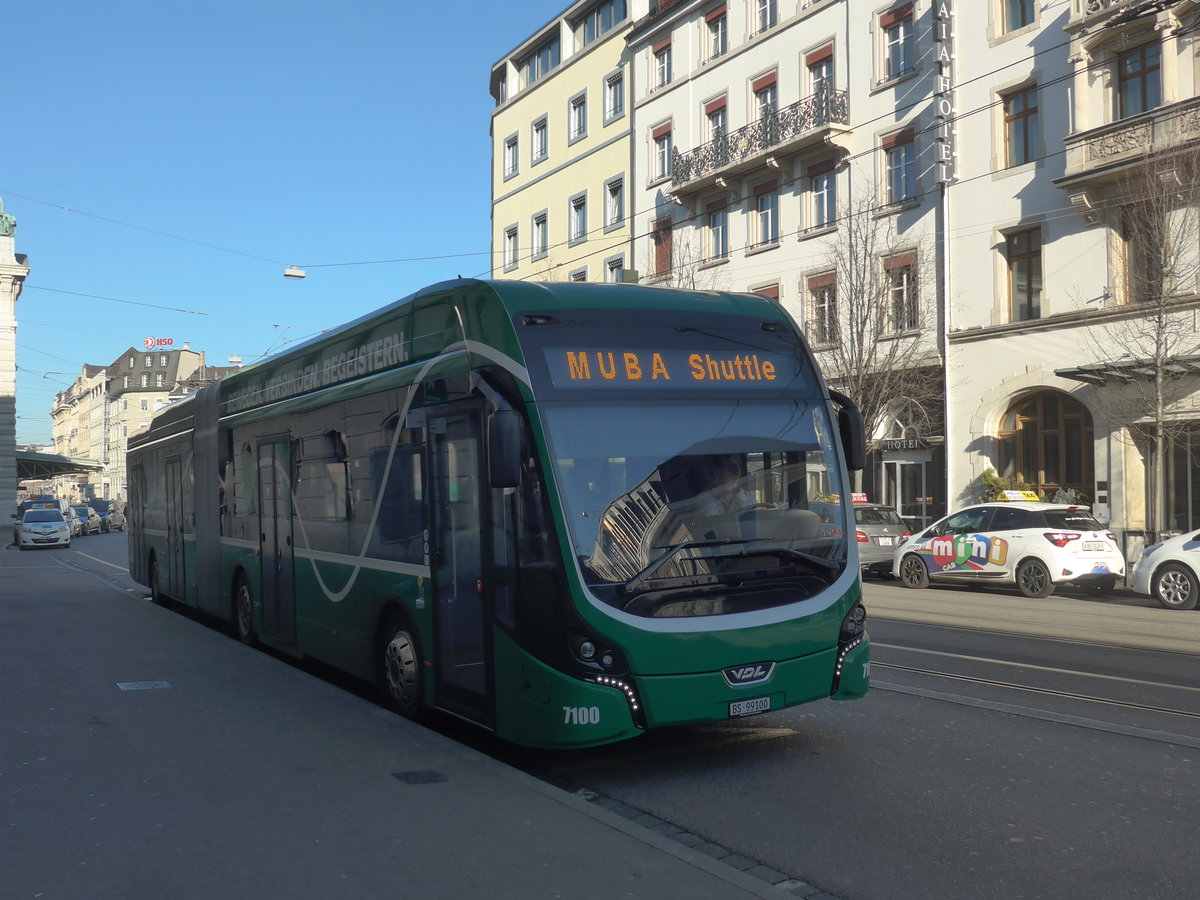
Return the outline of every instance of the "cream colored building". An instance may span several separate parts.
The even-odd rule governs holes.
[[[630,236],[628,201],[631,180],[629,83],[624,38],[629,26],[626,0],[574,3],[492,67],[491,90],[496,102],[491,125],[493,149],[492,194],[493,276],[505,278],[549,280],[622,281],[629,266]]]
[[[878,342],[902,346],[913,365],[937,371],[942,396],[929,404],[898,402],[875,438],[868,490],[918,521],[980,499],[989,470],[1052,496],[1086,501],[1135,550],[1141,532],[1200,528],[1200,43],[1200,4],[1193,0],[905,0],[629,0],[627,27],[603,45],[614,60],[624,43],[631,264],[644,281],[762,292],[777,298],[803,327],[829,374],[846,333],[844,281],[832,258],[853,236],[852,222],[875,222],[889,235],[882,252],[850,253],[892,286]],[[531,52],[553,34],[567,37],[569,16],[546,27],[492,72],[495,94],[502,74],[521,89],[494,112],[494,252],[503,253],[506,227],[515,225],[526,248],[530,214],[560,208],[574,185],[597,176],[569,155],[555,170],[555,198],[543,198],[524,158],[506,183],[503,175],[505,140],[515,135],[522,149],[542,106],[540,85],[514,81]],[[566,55],[550,80],[557,106],[595,81],[596,74],[569,68]],[[508,276],[548,277],[521,252]]]
[[[15,501],[17,485],[16,444],[16,304],[29,271],[28,261],[25,255],[16,253],[14,241],[16,222],[14,215],[4,213],[0,200],[0,504],[6,506]]]

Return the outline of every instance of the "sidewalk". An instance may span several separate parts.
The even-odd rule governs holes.
[[[119,573],[101,578],[71,566],[71,551],[0,552],[0,773],[3,777],[2,896],[8,898],[123,900],[145,897],[197,898],[445,898],[722,898],[820,896],[808,885],[781,888],[602,806],[553,788],[169,610],[152,605]]]

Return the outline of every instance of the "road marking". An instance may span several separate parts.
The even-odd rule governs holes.
[[[81,551],[76,551],[78,555],[82,556],[99,563],[115,568],[124,573],[128,573],[127,567],[112,563],[83,552]]]

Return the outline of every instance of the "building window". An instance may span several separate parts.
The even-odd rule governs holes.
[[[1121,236],[1123,247],[1123,259],[1125,298],[1127,303],[1145,303],[1161,301],[1166,287],[1163,253],[1165,249],[1162,245],[1166,243],[1163,224],[1154,213],[1153,204],[1131,204],[1122,208]]]
[[[547,158],[548,154],[548,121],[545,116],[533,123],[531,139],[532,150],[531,161],[536,163]]]
[[[155,383],[156,387],[161,388],[165,386],[165,372],[155,372]]]
[[[569,142],[576,142],[587,135],[587,110],[586,93],[582,93],[571,98],[569,102],[568,121],[569,121],[568,132]]]
[[[754,103],[758,119],[770,118],[777,111],[777,98],[776,73],[772,72],[754,80],[751,87],[754,97]]]
[[[727,133],[727,105],[726,96],[722,96],[704,105],[709,141],[716,140]]]
[[[587,46],[625,20],[627,14],[626,7],[626,0],[604,0],[589,10],[576,25],[576,34],[581,46]]]
[[[522,67],[524,73],[525,87],[531,85],[546,75],[559,65],[561,56],[559,39],[556,37],[544,43],[527,58]]]
[[[130,386],[130,376],[126,374],[123,378],[123,389],[128,389]]]
[[[652,136],[654,159],[651,168],[654,180],[670,177],[672,165],[672,143],[671,126],[667,124],[652,130]]]
[[[624,219],[624,197],[623,176],[607,181],[606,186],[605,211],[605,226],[607,230],[621,225]]]
[[[810,166],[808,170],[809,180],[810,208],[809,227],[813,229],[831,227],[836,222],[836,188],[835,163],[832,159]]]
[[[672,79],[672,54],[670,37],[653,46],[654,69],[653,82],[655,88],[661,88],[670,84]]]
[[[506,271],[514,269],[519,265],[519,243],[518,239],[519,233],[518,227],[514,225],[505,230],[504,237],[504,267]]]
[[[916,253],[907,253],[884,260],[884,267],[887,273],[889,289],[889,325],[892,333],[900,333],[919,329],[919,317],[918,294],[916,282]]]
[[[578,283],[587,282],[587,270],[586,266],[581,268],[570,271],[568,277],[569,281]]]
[[[149,387],[149,373],[142,373],[141,378],[140,384],[143,389]]]
[[[168,363],[168,358],[166,354],[160,354],[160,365],[165,367]]]
[[[833,46],[830,44],[806,55],[806,67],[811,95],[815,95],[822,90],[831,90],[834,85]]]
[[[915,70],[915,57],[913,33],[913,3],[908,3],[880,16],[880,31],[883,41],[883,81],[894,80]]]
[[[1036,159],[1039,136],[1038,101],[1036,88],[1030,88],[1004,97],[1003,102],[1005,137],[1006,165],[1010,167],[1017,166],[1032,162]]]
[[[532,219],[532,260],[537,260],[548,256],[548,214],[544,211],[534,215]]]
[[[153,363],[153,355],[146,355],[144,358],[144,367],[151,367]]]
[[[831,272],[809,278],[808,283],[810,302],[809,328],[814,341],[820,345],[834,344],[838,338],[837,304],[836,293],[836,275]]]
[[[136,361],[134,356],[130,356],[128,362],[129,367],[132,368],[136,365]]]
[[[1060,488],[1090,493],[1093,489],[1094,473],[1092,417],[1086,408],[1068,395],[1053,391],[1045,391],[1021,399],[1007,411],[998,430],[998,474],[1030,485],[1032,489],[1043,495],[1052,494]]]
[[[1007,33],[1017,30],[1034,22],[1036,11],[1035,0],[1003,0],[1003,32]]]
[[[623,115],[624,109],[624,85],[623,74],[619,72],[608,77],[605,82],[605,124]]]
[[[619,255],[605,260],[605,282],[610,283],[620,283],[624,282],[625,278],[624,255]]]
[[[128,399],[123,399],[122,402],[121,409],[123,412],[128,410]]]
[[[569,243],[573,245],[585,241],[588,235],[587,218],[587,204],[586,193],[571,197],[569,204]]]
[[[773,179],[754,188],[755,201],[753,221],[754,234],[751,248],[756,248],[779,244],[779,196],[777,184]]]
[[[706,238],[707,260],[712,261],[726,259],[729,255],[728,215],[728,208],[727,201],[721,200],[708,204],[706,211]]]
[[[148,411],[148,398],[141,398],[140,401],[140,411]]]
[[[754,34],[759,34],[775,26],[778,20],[777,13],[777,0],[755,0],[755,29]]]
[[[725,54],[728,49],[727,16],[725,3],[705,15],[705,23],[707,31],[706,59],[713,60]]]
[[[1009,234],[1006,238],[1006,254],[1008,271],[1010,316],[1012,322],[1039,319],[1042,294],[1042,266],[1040,229],[1036,228]]]
[[[652,236],[654,269],[653,273],[655,278],[664,278],[672,274],[673,256],[673,223],[671,218],[663,218],[655,221],[652,226]]]
[[[1117,60],[1118,70],[1118,118],[1126,118],[1161,106],[1161,47],[1156,41],[1119,55]]]
[[[519,143],[517,135],[513,135],[505,139],[504,148],[504,178],[507,179],[517,175],[519,171]]]
[[[890,205],[897,205],[911,202],[916,199],[916,157],[913,131],[906,130],[885,138],[883,145],[885,156],[885,179],[887,191],[886,202]]]

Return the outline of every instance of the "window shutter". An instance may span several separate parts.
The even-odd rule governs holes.
[[[810,68],[833,57],[833,45],[830,44],[810,53],[806,56],[806,66]]]
[[[710,116],[722,109],[726,108],[727,100],[726,94],[722,96],[706,103],[704,109],[705,115]]]
[[[726,4],[722,3],[705,15],[704,20],[706,23],[710,23],[726,14]]]
[[[888,28],[902,21],[913,18],[913,3],[907,3],[887,13],[881,15],[880,20],[881,27]]]
[[[834,285],[836,281],[836,274],[833,272],[830,272],[812,276],[808,278],[807,283],[809,291],[813,292]]]
[[[671,133],[672,129],[672,125],[668,122],[657,127],[652,130],[651,134],[652,140],[657,140]]]
[[[756,94],[776,84],[777,76],[777,72],[773,71],[756,79],[752,83],[752,92]]]

